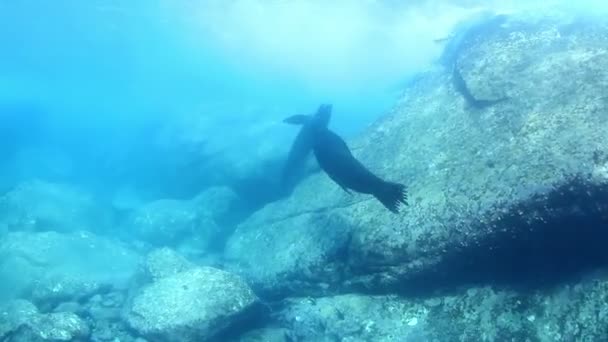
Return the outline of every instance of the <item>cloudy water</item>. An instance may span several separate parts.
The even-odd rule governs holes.
[[[68,1],[0,0],[0,341],[608,341],[608,255],[605,248],[608,233],[608,6],[602,1],[546,1],[238,0]]]

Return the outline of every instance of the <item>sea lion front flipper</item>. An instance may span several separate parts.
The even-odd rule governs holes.
[[[296,125],[303,125],[309,122],[312,116],[308,115],[295,115],[287,118],[282,121],[285,123]]]
[[[352,195],[352,193],[347,187],[334,177],[330,176],[330,180],[331,179],[344,190],[347,194]]]
[[[352,195],[352,192],[347,188],[341,184],[338,185],[347,193],[347,194]]]

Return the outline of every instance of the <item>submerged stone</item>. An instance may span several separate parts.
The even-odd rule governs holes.
[[[0,198],[0,224],[4,224],[10,231],[47,231],[70,232],[84,230],[100,232],[106,230],[111,227],[113,217],[110,210],[105,208],[91,195],[78,188],[66,184],[52,183],[37,180],[22,183]]]
[[[249,287],[237,276],[224,271],[208,267],[201,267],[188,270],[165,277],[141,289],[140,293],[134,297],[125,314],[125,318],[131,327],[151,341],[200,341],[209,339],[226,329],[232,327],[240,321],[253,314],[258,301],[257,297]]]
[[[0,287],[3,291],[0,295],[9,299],[17,297],[32,298],[47,310],[64,301],[78,300],[92,295],[97,292],[110,288],[125,288],[135,271],[140,259],[138,255],[119,242],[86,232],[78,232],[66,234],[52,232],[38,233],[17,232],[9,234],[0,240]]]
[[[141,268],[142,275],[147,282],[153,282],[169,276],[174,275],[195,267],[195,265],[190,262],[185,258],[176,252],[168,248],[155,249],[147,255]]]
[[[75,314],[71,312],[60,312],[44,314],[38,313],[38,309],[31,303],[23,300],[15,300],[7,304],[0,311],[0,337],[4,341],[82,341],[86,341],[90,333],[89,328],[85,321]]]

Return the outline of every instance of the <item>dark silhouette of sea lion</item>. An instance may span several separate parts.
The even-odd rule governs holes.
[[[385,181],[370,171],[359,161],[354,157],[344,140],[335,133],[326,128],[316,130],[315,140],[313,150],[318,163],[325,173],[337,184],[349,194],[351,189],[356,192],[373,195],[377,199],[389,210],[394,213],[398,213],[400,203],[407,205],[407,193],[405,185],[397,183]]]
[[[356,192],[373,195],[391,212],[398,213],[400,203],[407,205],[407,196],[406,187],[402,184],[385,181],[371,172],[360,162],[354,157],[344,140],[328,128],[331,110],[331,105],[322,105],[314,116],[298,115],[285,119],[284,122],[294,124],[302,124],[303,126],[291,149],[284,172],[288,174],[293,171],[292,168],[302,163],[308,153],[312,150],[321,169],[336,183],[349,194],[351,189]]]
[[[316,131],[327,127],[331,117],[332,106],[328,104],[322,104],[314,115],[296,115],[286,118],[283,122],[296,125],[302,125],[302,126],[292,145],[283,169],[281,180],[282,187],[285,189],[291,189],[295,184],[305,164],[307,156],[312,152]]]

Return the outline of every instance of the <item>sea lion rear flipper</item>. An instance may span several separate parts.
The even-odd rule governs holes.
[[[303,125],[310,121],[311,117],[310,115],[293,115],[283,120],[284,123],[292,124],[297,125]]]
[[[406,188],[403,184],[388,182],[383,182],[382,186],[380,186],[377,192],[373,194],[387,209],[394,213],[398,213],[400,203],[404,205],[408,205],[407,198],[407,192]]]

